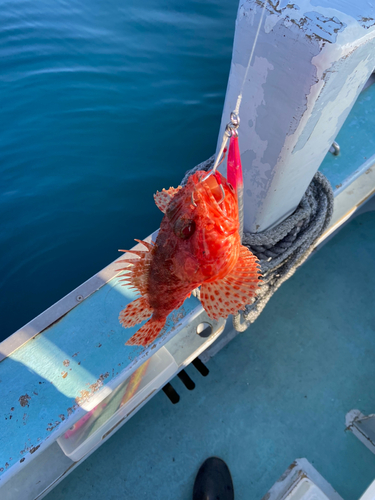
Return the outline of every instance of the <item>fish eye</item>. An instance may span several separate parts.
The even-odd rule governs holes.
[[[179,219],[176,224],[174,230],[175,234],[182,239],[185,240],[189,239],[194,233],[196,229],[196,224],[194,220],[185,220]]]

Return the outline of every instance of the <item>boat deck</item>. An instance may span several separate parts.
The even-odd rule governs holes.
[[[181,398],[174,406],[164,393],[160,392],[111,438],[55,488],[46,498],[50,500],[94,500],[122,498],[132,500],[147,498],[189,500],[191,496],[195,475],[200,465],[207,457],[215,455],[224,459],[230,467],[234,482],[236,499],[261,499],[295,458],[306,457],[345,500],[357,500],[375,477],[375,456],[351,433],[345,431],[345,414],[356,407],[366,414],[375,412],[375,310],[374,306],[375,260],[375,211],[368,211],[351,221],[286,282],[272,299],[259,319],[244,334],[240,334],[206,364],[210,373],[204,378],[191,364],[186,370],[197,386],[190,392],[177,377],[171,382]]]

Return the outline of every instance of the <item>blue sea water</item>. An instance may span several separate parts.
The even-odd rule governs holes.
[[[0,314],[1,320],[0,341],[5,338],[116,258],[118,249],[133,246],[133,238],[144,238],[160,225],[161,214],[154,204],[152,195],[158,189],[177,186],[185,171],[211,155],[215,148],[230,62],[237,2],[226,0],[151,0],[122,2],[111,0],[91,2],[87,0],[0,0]]]

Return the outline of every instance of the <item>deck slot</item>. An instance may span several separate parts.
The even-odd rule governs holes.
[[[199,358],[196,358],[196,359],[192,361],[193,366],[197,369],[200,374],[205,377],[209,374],[209,370]]]
[[[185,371],[186,370],[181,370],[178,374],[178,378],[180,379],[187,389],[191,391],[192,390],[195,388],[195,384],[194,382]]]
[[[178,394],[170,383],[167,383],[162,389],[163,391],[172,403],[172,404],[176,404],[180,401],[180,397],[179,394]]]

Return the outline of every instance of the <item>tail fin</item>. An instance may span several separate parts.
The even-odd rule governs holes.
[[[153,311],[150,307],[147,298],[142,296],[130,303],[120,312],[119,316],[119,320],[121,324],[124,328],[128,328],[140,323],[144,320],[150,317]]]
[[[166,318],[157,319],[151,318],[148,322],[143,325],[126,343],[125,345],[138,345],[147,346],[155,340],[161,331],[165,324]]]

